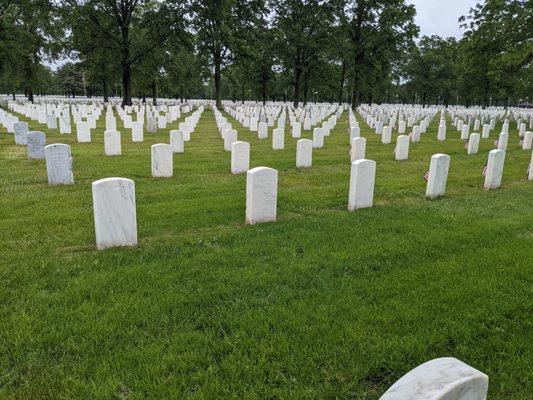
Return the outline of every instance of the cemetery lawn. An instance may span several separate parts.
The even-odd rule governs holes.
[[[447,142],[436,142],[436,120],[418,144],[411,144],[408,162],[393,161],[393,144],[384,146],[361,120],[362,135],[367,137],[367,158],[377,161],[375,208],[347,212],[349,161],[346,111],[322,149],[314,151],[312,169],[295,170],[295,141],[286,127],[285,150],[271,151],[271,139],[262,141],[231,119],[241,139],[251,142],[251,166],[269,166],[279,170],[278,222],[245,226],[245,175],[230,175],[230,154],[224,151],[211,110],[205,110],[184,154],[174,154],[174,177],[155,179],[150,177],[150,145],[168,141],[168,130],[177,128],[177,122],[156,134],[145,133],[145,143],[131,143],[130,131],[117,126],[122,133],[122,157],[103,156],[103,116],[90,144],[76,144],[76,135],[63,136],[31,121],[29,129],[47,132],[47,143],[62,142],[73,147],[75,186],[48,187],[44,161],[28,162],[25,147],[14,147],[12,134],[0,133],[0,399],[376,399],[401,376],[424,361],[443,356],[454,356],[489,375],[489,400],[530,399],[533,389],[533,185],[525,176],[532,151],[520,151],[515,123],[511,128],[502,189],[484,192],[481,173],[499,128],[491,132],[491,139],[481,139],[479,155],[467,156],[458,132],[448,124]],[[92,210],[91,181],[115,175],[135,180],[139,242],[136,248],[96,251]],[[427,202],[423,176],[432,154],[440,152],[452,155],[446,198]]]

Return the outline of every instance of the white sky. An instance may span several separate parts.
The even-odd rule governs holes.
[[[462,37],[464,31],[459,28],[459,24],[458,20],[460,16],[467,15],[471,7],[481,0],[407,0],[407,3],[414,4],[417,10],[416,22],[420,27],[420,36],[425,35],[438,35],[444,37],[448,37],[452,36],[458,38]]]

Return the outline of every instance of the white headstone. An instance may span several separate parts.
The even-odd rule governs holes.
[[[63,134],[71,134],[71,125],[70,116],[67,110],[67,114],[62,114],[59,119],[59,123],[60,133]]]
[[[70,146],[65,144],[50,144],[50,145],[45,146],[46,172],[47,170],[48,183],[51,185],[69,185],[74,183],[74,179],[72,169],[72,160]]]
[[[412,370],[401,378],[393,385],[387,391],[384,395],[380,397],[380,400],[486,400],[488,385],[488,378],[485,374],[454,358],[439,358],[425,363]]]
[[[315,127],[313,131],[313,148],[322,148],[324,144],[324,138],[323,129],[320,127]]]
[[[250,154],[250,145],[248,142],[240,141],[236,141],[231,144],[231,170],[232,174],[238,174],[246,172],[249,170]]]
[[[349,191],[348,208],[351,211],[362,208],[372,207],[373,203],[374,186],[376,170],[376,162],[368,159],[362,159],[352,162],[351,167]]]
[[[141,121],[136,121],[131,123],[131,127],[132,133],[131,131],[132,138],[132,142],[143,142],[144,139],[143,124]]]
[[[173,157],[172,146],[168,144],[155,144],[151,146],[151,169],[153,177],[171,177],[173,174]]]
[[[29,131],[27,137],[27,141],[28,159],[45,159],[45,150],[44,150],[46,143],[46,137],[44,133],[39,131]]]
[[[526,131],[522,142],[522,149],[525,150],[529,150],[532,148],[533,136],[533,132],[529,131]]]
[[[109,156],[117,155],[121,155],[121,135],[119,131],[114,130],[104,131],[104,146],[105,154]]]
[[[483,127],[482,134],[482,138],[489,138],[490,132],[490,124],[484,124]]]
[[[389,126],[384,126],[382,130],[382,136],[381,140],[383,144],[387,144],[391,143],[392,135],[392,128]]]
[[[112,115],[106,115],[105,123],[106,129],[106,131],[116,131],[117,127],[116,126],[116,118]]]
[[[268,138],[268,126],[267,122],[260,122],[258,125],[258,138],[260,139],[264,139]]]
[[[135,186],[133,180],[122,178],[105,178],[92,183],[92,188],[93,206],[96,240],[96,245],[99,250],[110,247],[127,246],[135,246],[137,243],[137,229],[135,195]]]
[[[273,150],[277,150],[284,149],[284,132],[282,128],[277,128],[273,130],[272,141],[272,146]]]
[[[17,122],[15,123],[14,124],[14,136],[15,144],[18,145],[26,145],[27,143],[27,137],[29,129],[28,124],[27,122]]]
[[[170,144],[174,153],[183,153],[184,151],[184,142],[183,133],[179,130],[171,130],[170,133]]]
[[[251,224],[276,220],[277,206],[278,171],[267,167],[258,167],[248,170],[247,175],[246,200],[246,223]]]
[[[350,157],[351,155],[351,162],[361,159],[365,159],[366,149],[366,138],[362,137],[355,137],[357,138],[352,139],[351,144]]]
[[[312,160],[313,142],[309,139],[301,139],[297,141],[296,162],[296,168],[307,168],[312,166]]]
[[[484,189],[496,189],[500,187],[502,178],[505,158],[505,151],[503,150],[496,149],[489,152],[489,153],[485,176],[484,185]]]
[[[405,135],[399,135],[397,138],[396,146],[395,151],[395,160],[400,161],[406,160],[408,159],[409,149],[409,137]]]
[[[442,125],[444,124],[440,125],[439,124],[437,139],[440,141],[445,141],[446,137],[446,125]]]
[[[292,137],[295,138],[300,138],[301,136],[301,123],[297,121],[295,121],[292,127]]]
[[[91,135],[89,123],[81,121],[77,122],[76,126],[77,134],[77,139],[79,143],[82,143],[91,142]]]
[[[431,157],[429,172],[429,178],[427,182],[426,191],[426,197],[432,199],[442,196],[446,193],[445,192],[448,174],[450,161],[450,156],[445,154],[436,154]]]
[[[508,139],[509,135],[507,132],[501,132],[499,136],[498,141],[497,149],[502,150],[507,150]]]
[[[469,155],[473,155],[478,153],[479,146],[480,140],[480,135],[477,133],[472,133],[470,136],[468,143],[467,154]]]

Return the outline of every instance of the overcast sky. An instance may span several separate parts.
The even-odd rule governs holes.
[[[463,35],[463,31],[459,27],[458,20],[460,16],[468,14],[469,10],[476,4],[478,0],[406,0],[410,3],[415,5],[417,10],[416,22],[420,27],[420,35],[438,35],[444,37],[454,37],[459,38]]]

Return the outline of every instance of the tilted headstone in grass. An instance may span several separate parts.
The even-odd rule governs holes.
[[[410,140],[408,136],[406,135],[399,135],[397,138],[395,150],[395,160],[398,161],[408,160],[409,150]]]
[[[248,170],[247,175],[246,200],[246,224],[252,224],[271,221],[276,221],[277,206],[278,170],[266,167],[257,167],[252,169]]]
[[[324,137],[323,130],[321,127],[317,127],[313,129],[313,148],[322,148],[324,145]]]
[[[227,151],[231,151],[231,147],[232,143],[238,140],[237,137],[237,131],[234,129],[230,129],[224,132],[224,149]]]
[[[109,247],[134,246],[137,244],[137,229],[135,195],[135,186],[132,180],[124,178],[105,178],[92,183],[93,208],[97,249],[101,250]]]
[[[479,145],[480,141],[480,137],[479,133],[472,133],[469,138],[467,150],[467,154],[470,155],[474,155],[478,153]]]
[[[445,124],[441,124],[438,129],[437,140],[441,141],[445,141],[446,139],[446,132],[447,128]]]
[[[74,184],[74,180],[72,168],[72,160],[70,146],[65,144],[52,144],[45,146],[45,150],[46,168],[49,185],[67,185]]]
[[[240,141],[236,141],[231,144],[231,174],[238,174],[247,172],[249,170],[250,156],[250,145],[248,142]]]
[[[68,114],[68,110],[67,113],[63,114],[59,117],[59,125],[60,133],[63,134],[71,134],[71,122],[69,112]]]
[[[268,137],[268,126],[267,122],[260,122],[258,125],[258,138],[261,139],[267,139]]]
[[[307,168],[312,166],[312,158],[313,144],[312,140],[308,139],[301,139],[297,141],[296,160],[296,168]]]
[[[532,148],[533,136],[533,132],[531,131],[527,131],[524,133],[524,137],[522,141],[522,149],[525,150],[529,150]]]
[[[136,121],[131,123],[131,134],[132,142],[143,142],[144,138],[143,126],[142,122],[138,121]]]
[[[76,131],[77,139],[79,143],[84,143],[91,142],[91,134],[90,127],[88,122],[81,121],[76,124]]]
[[[30,131],[27,136],[27,140],[28,158],[31,159],[45,159],[45,150],[44,150],[46,143],[46,137],[44,133],[39,131]]]
[[[155,144],[151,146],[151,171],[153,177],[171,177],[173,174],[173,157],[172,146],[168,144]]]
[[[445,193],[450,162],[451,156],[444,154],[436,154],[431,157],[429,172],[429,177],[427,181],[426,192],[426,198],[432,199],[443,196]]]
[[[488,387],[488,376],[455,358],[439,358],[427,362],[417,367],[406,374],[390,387],[384,395],[380,397],[380,400],[486,400]]]
[[[496,149],[490,151],[489,154],[485,172],[484,189],[496,189],[500,187],[503,173],[505,158],[505,151],[503,150]]]
[[[147,131],[150,133],[156,133],[158,124],[157,118],[153,117],[148,117],[147,120]]]
[[[350,158],[351,162],[361,159],[365,159],[366,149],[366,138],[362,137],[357,137],[351,140]]]
[[[27,122],[18,122],[14,123],[14,140],[16,145],[26,145],[27,143],[27,136],[29,131],[29,127]]]
[[[275,150],[279,150],[284,149],[284,132],[282,128],[276,128],[273,130],[272,139],[272,149]]]
[[[392,128],[389,126],[385,126],[384,128],[383,126],[381,141],[384,144],[389,144],[391,143],[392,135]]]
[[[300,138],[301,136],[301,123],[297,121],[293,123],[292,130],[292,137],[295,138]]]
[[[501,132],[498,139],[497,149],[502,150],[507,150],[507,147],[509,134],[505,132]]]
[[[348,209],[351,211],[358,209],[372,207],[373,203],[374,186],[376,170],[376,161],[365,159],[360,159],[351,163],[351,168],[349,190]]]
[[[171,130],[170,133],[170,144],[172,148],[173,153],[183,153],[184,151],[184,142],[183,133],[179,130]]]
[[[119,131],[113,130],[108,130],[104,132],[104,147],[105,155],[112,156],[117,155],[121,155],[121,135]]]

